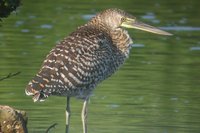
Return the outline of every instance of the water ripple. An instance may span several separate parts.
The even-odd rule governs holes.
[[[15,26],[18,27],[19,27],[19,26],[24,24],[24,21],[20,20],[19,20],[15,22]]]
[[[195,47],[190,47],[190,50],[193,51],[200,51],[200,46],[193,46]]]
[[[156,19],[156,17],[154,13],[152,12],[147,12],[146,14],[141,17],[141,18],[149,20],[153,23],[160,23],[160,20]]]
[[[22,29],[21,32],[26,33],[30,32],[30,30],[28,29]]]
[[[156,18],[154,13],[150,12],[147,12],[146,14],[141,17],[144,19],[146,19],[151,20]]]
[[[142,48],[146,46],[143,44],[132,44],[132,47],[137,48]]]
[[[44,24],[40,26],[40,28],[47,29],[52,29],[53,26],[50,24]]]
[[[168,27],[159,27],[160,29],[174,31],[200,31],[200,27],[184,26],[168,26],[170,27],[166,26]]]
[[[85,20],[90,20],[93,16],[94,18],[95,14],[84,14],[86,15],[82,15],[82,18]]]

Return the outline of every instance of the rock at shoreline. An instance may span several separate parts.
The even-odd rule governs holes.
[[[27,119],[28,119],[26,115],[26,112],[24,111],[18,110],[11,107],[7,106],[0,105],[0,133],[25,133],[29,132],[27,130]]]

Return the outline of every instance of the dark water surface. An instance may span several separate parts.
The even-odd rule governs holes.
[[[142,21],[168,31],[175,35],[170,37],[157,35],[136,30],[129,30],[130,35],[135,40],[130,57],[122,68],[110,78],[98,86],[90,100],[88,124],[89,124],[89,133],[200,133],[200,21],[199,17],[200,9],[200,0],[194,0],[187,1],[143,0],[139,1],[129,0],[112,0],[114,1],[103,0],[99,1],[95,0],[73,1],[75,0],[24,0],[18,12],[13,14],[1,22],[0,33],[0,78],[10,73],[21,71],[20,75],[0,82],[0,104],[9,105],[27,111],[29,117],[28,126],[30,133],[43,133],[52,123],[59,123],[51,132],[60,133],[65,131],[65,113],[66,98],[62,97],[50,97],[45,102],[39,103],[33,103],[30,97],[25,96],[24,90],[28,82],[37,72],[46,55],[57,42],[76,29],[76,27],[86,23],[88,19],[96,13],[107,8],[114,7],[123,9],[133,14]],[[71,133],[82,133],[82,128],[80,114],[82,106],[82,100],[72,99],[71,104],[72,115],[71,118]]]

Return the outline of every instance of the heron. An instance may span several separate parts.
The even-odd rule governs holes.
[[[33,101],[44,101],[48,97],[52,95],[61,96],[66,97],[66,133],[69,133],[70,117],[70,98],[75,97],[83,100],[83,105],[81,115],[83,129],[83,133],[87,133],[87,127],[88,101],[93,91],[99,83],[111,76],[115,72],[116,72],[129,56],[132,46],[133,42],[131,38],[126,29],[128,28],[141,30],[157,34],[170,36],[172,34],[149,25],[142,22],[132,15],[120,9],[113,8],[111,9],[107,9],[99,13],[90,20],[85,24],[79,27],[73,32],[66,37],[61,41],[55,45],[55,46],[49,53],[46,57],[39,71],[28,84],[25,90],[26,95],[33,96]]]

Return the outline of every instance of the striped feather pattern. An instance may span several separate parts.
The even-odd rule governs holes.
[[[83,99],[90,95],[92,91],[96,86],[99,83],[114,73],[125,60],[128,56],[130,48],[132,41],[126,31],[120,28],[111,29],[103,22],[99,20],[101,15],[101,13],[86,24],[78,28],[75,32],[72,33],[62,41],[55,46],[46,57],[41,68],[34,78],[30,81],[25,91],[27,95],[32,95],[34,101],[41,101],[51,95],[66,96],[74,96]]]

